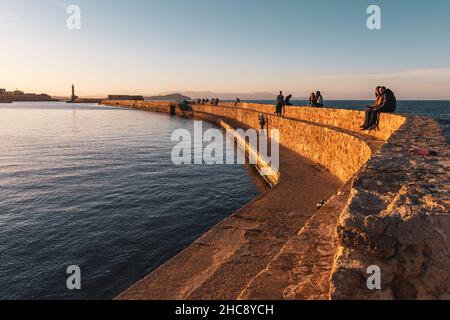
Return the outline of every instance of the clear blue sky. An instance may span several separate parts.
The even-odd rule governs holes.
[[[109,93],[128,93],[151,94],[176,91],[255,92],[274,92],[282,88],[300,97],[317,88],[327,93],[329,98],[370,98],[375,85],[382,84],[395,88],[401,98],[450,99],[450,0],[421,1],[391,0],[387,1],[343,0],[147,0],[118,1],[106,0],[0,0],[0,35],[3,43],[0,58],[0,77],[0,86],[8,89],[21,88],[27,91],[43,91],[58,95],[67,94],[72,82],[76,84],[80,95],[103,95]],[[382,14],[382,30],[371,31],[366,28],[367,10],[369,4],[380,5]],[[81,9],[81,30],[69,31],[66,27],[66,6],[77,3]]]

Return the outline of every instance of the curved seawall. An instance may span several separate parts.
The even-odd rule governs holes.
[[[438,124],[431,118],[382,114],[380,130],[365,134],[360,133],[359,126],[364,116],[363,112],[345,110],[287,107],[283,118],[273,116],[274,106],[242,103],[237,107],[225,102],[219,106],[193,105],[187,112],[168,102],[103,101],[104,104],[199,118],[236,128],[258,128],[258,114],[265,113],[268,120],[268,128],[280,130],[280,176],[274,181],[275,187],[217,226],[176,257],[158,269],[119,297],[123,299],[432,299],[447,298],[450,291],[450,279],[446,271],[450,269],[449,174],[450,170],[448,144]],[[382,290],[368,290],[367,284],[369,266],[379,266],[382,276]],[[410,155],[408,151],[412,145],[437,150],[439,157],[419,157]],[[318,211],[312,208],[318,194],[329,201]],[[307,178],[298,176],[298,171],[311,172]],[[300,185],[308,186],[291,192]],[[324,170],[332,174],[329,178]],[[323,185],[330,187],[322,191]]]

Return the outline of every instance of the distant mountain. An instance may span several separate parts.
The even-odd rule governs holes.
[[[173,94],[170,94],[157,96],[145,97],[145,100],[160,101],[172,101],[187,100],[191,100],[191,98],[187,96],[177,93]]]

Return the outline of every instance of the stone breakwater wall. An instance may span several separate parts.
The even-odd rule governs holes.
[[[270,106],[261,105],[261,110],[258,110],[256,105],[253,109],[231,107],[225,106],[193,105],[191,112],[197,115],[207,114],[236,120],[251,128],[259,129],[258,115],[262,112],[266,113],[267,129],[278,129],[280,133],[280,144],[323,166],[344,182],[351,178],[372,155],[371,148],[367,142],[343,127],[334,127],[321,123],[315,123],[311,121],[305,121],[301,117],[279,118],[270,113],[266,112]],[[112,101],[104,101],[104,104],[133,108],[146,111],[169,113],[173,110],[170,102]],[[187,111],[181,111],[177,108],[175,112],[181,115]]]
[[[394,133],[384,145],[353,178],[351,192],[348,202],[337,223],[337,233],[340,246],[336,254],[331,281],[331,299],[450,299],[450,178],[449,145],[439,125],[432,119],[421,117],[408,116],[404,125]],[[367,290],[366,282],[368,266],[379,266],[381,271],[381,290]],[[424,148],[431,148],[439,152],[439,157],[422,157],[410,155],[408,151],[412,145]]]
[[[353,110],[334,109],[286,106],[284,112],[284,117],[306,121],[329,126],[335,128],[339,128],[355,132],[360,132],[360,126],[364,121],[364,112]],[[404,124],[405,118],[397,115],[387,114],[381,114],[380,130],[366,133],[369,135],[384,140],[388,140],[392,134]],[[273,114],[276,108],[272,105],[249,103],[239,103],[237,107],[261,112],[269,114]],[[224,106],[229,106],[233,107],[235,103],[228,103],[224,102],[219,105]]]
[[[293,151],[316,162],[327,169],[344,182],[354,175],[357,170],[370,158],[372,153],[369,145],[363,140],[354,135],[350,132],[310,122],[300,121],[290,118],[280,118],[268,113],[266,113],[267,129],[278,129],[280,136],[280,144]],[[240,122],[252,128],[259,129],[258,111],[248,109],[229,107],[220,107],[199,105],[193,107],[193,111],[211,114],[223,117],[235,119]]]
[[[450,168],[448,143],[440,127],[433,119],[423,117],[382,114],[380,130],[362,135],[358,129],[365,115],[359,111],[292,107],[287,107],[283,119],[273,116],[274,106],[242,103],[236,107],[230,103],[223,103],[219,106],[195,105],[188,111],[174,110],[170,102],[105,101],[104,104],[182,115],[190,114],[234,119],[252,128],[258,128],[258,114],[266,113],[269,129],[279,129],[281,145],[323,166],[340,179],[349,192],[342,192],[329,200],[332,205],[326,206],[310,219],[306,227],[299,232],[300,242],[296,239],[287,242],[280,252],[278,259],[292,257],[295,241],[314,247],[317,242],[312,235],[322,234],[324,240],[334,243],[327,246],[327,251],[332,250],[333,261],[321,261],[319,253],[316,261],[310,263],[330,264],[328,273],[319,275],[327,280],[329,286],[324,286],[329,299],[450,299],[450,291]],[[295,270],[295,278],[298,284],[289,283],[289,288],[280,288],[281,293],[297,288],[295,294],[281,294],[285,298],[315,298],[309,292],[312,286],[302,284],[307,278],[309,283],[315,283],[317,279],[311,279],[311,268],[298,268],[303,262],[294,260],[291,270]],[[267,283],[275,281],[269,264],[265,271],[270,277],[265,277],[262,271],[241,294],[239,298],[270,298],[271,289],[260,295]],[[367,284],[369,266],[377,266],[381,269],[382,290],[369,290]],[[410,155],[408,151],[412,145],[438,151],[438,157],[421,157]],[[339,213],[333,212],[337,219],[330,219],[332,207]],[[303,245],[295,247],[297,251],[302,250]],[[275,258],[272,265],[278,265]]]

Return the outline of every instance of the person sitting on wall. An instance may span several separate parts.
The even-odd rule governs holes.
[[[360,126],[362,130],[366,130],[370,127],[373,115],[375,111],[375,109],[381,106],[383,97],[381,93],[381,86],[377,86],[375,90],[375,99],[376,97],[375,103],[371,106],[367,106],[367,109],[365,113],[365,119],[364,124]]]
[[[383,113],[395,113],[397,105],[397,100],[394,93],[391,89],[387,89],[386,87],[381,87],[379,91],[380,97],[381,95],[380,101],[380,105],[376,106],[372,108],[371,112],[367,112],[366,127],[362,130],[373,130],[377,128],[379,124],[380,114]]]
[[[373,130],[377,128],[379,124],[380,114],[383,113],[394,113],[396,112],[397,104],[397,100],[394,93],[391,89],[384,87],[381,88],[382,100],[382,104],[378,107],[376,108],[371,120],[370,126],[367,130]]]
[[[320,108],[324,107],[323,98],[320,91],[317,91],[315,97],[316,95],[316,106]]]
[[[237,105],[241,103],[241,101],[237,96],[234,106],[239,106]]]
[[[276,110],[275,112],[277,116],[281,117],[282,115],[282,113],[285,102],[284,96],[283,95],[281,90],[276,100]]]
[[[315,94],[314,92],[312,93],[311,94],[309,98],[308,106],[311,107],[316,107],[317,105],[317,99]]]

